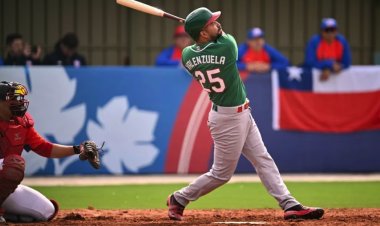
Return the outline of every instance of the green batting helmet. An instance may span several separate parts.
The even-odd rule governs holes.
[[[218,11],[213,13],[208,9],[204,7],[200,8],[196,9],[193,11],[186,17],[185,22],[185,31],[195,40],[197,40],[202,29],[214,21],[218,19],[222,12]]]

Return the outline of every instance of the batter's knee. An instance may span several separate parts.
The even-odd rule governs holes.
[[[208,174],[210,176],[218,180],[223,184],[226,183],[232,178],[233,172],[232,173],[224,170],[217,170],[213,168],[213,170],[212,168]]]
[[[20,156],[16,155],[10,155],[6,157],[5,156],[3,163],[3,168],[0,172],[0,178],[3,180],[11,182],[18,185],[24,179],[25,163],[24,159]]]

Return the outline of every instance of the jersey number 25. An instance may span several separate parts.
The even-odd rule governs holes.
[[[221,72],[219,68],[217,68],[212,70],[207,70],[206,72],[208,80],[208,82],[209,84],[210,82],[212,91],[217,92],[215,93],[220,93],[224,91],[226,87],[224,82],[223,79],[220,78],[216,76],[215,77],[213,76]],[[206,81],[206,77],[205,76],[202,72],[198,70],[199,71],[195,71],[195,77],[200,80],[199,81],[205,91],[210,92],[211,92],[211,90],[207,88],[205,88]]]

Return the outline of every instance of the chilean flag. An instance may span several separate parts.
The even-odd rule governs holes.
[[[320,71],[308,69],[293,67],[279,71],[272,71],[272,78],[273,118],[273,126],[276,131],[280,129],[316,132],[337,133],[380,129],[380,67],[366,66],[354,66],[337,74],[332,74],[327,81],[319,81]]]

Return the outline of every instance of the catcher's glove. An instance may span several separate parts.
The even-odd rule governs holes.
[[[85,141],[80,144],[81,145],[75,146],[74,147],[74,152],[78,154],[79,154],[79,159],[83,161],[87,159],[93,168],[98,169],[100,168],[100,164],[99,151],[103,149],[102,148],[104,144],[100,147],[97,147],[96,143],[93,141]]]

